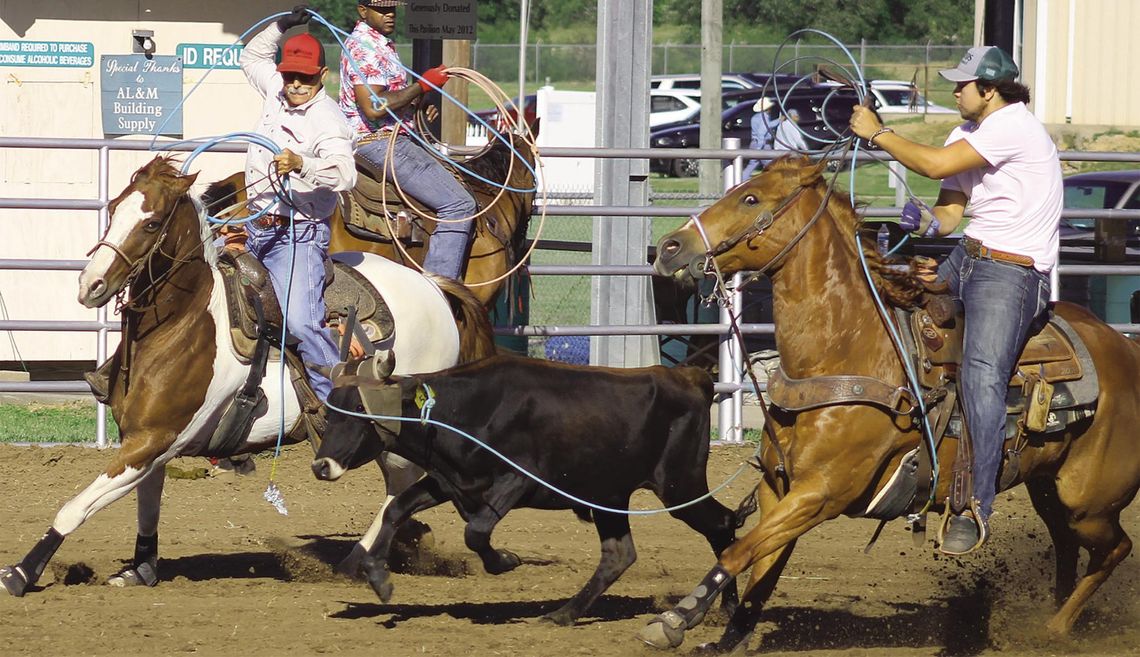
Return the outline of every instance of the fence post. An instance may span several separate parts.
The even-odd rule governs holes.
[[[98,212],[97,231],[96,239],[101,240],[106,233],[109,222],[109,147],[103,146],[99,148],[98,180],[99,200],[102,205]],[[96,446],[100,449],[107,447],[108,443],[106,432],[106,405],[96,402]],[[108,357],[108,330],[105,326],[97,331],[97,347],[96,366],[102,365]],[[107,305],[102,305],[97,312],[97,319],[104,324],[108,321],[108,312]]]
[[[743,278],[742,272],[733,276],[731,287],[731,296],[720,309],[720,323],[726,332],[719,337],[719,352],[718,379],[720,383],[736,384],[738,388],[730,395],[722,398],[718,403],[718,433],[721,441],[727,443],[739,443],[743,441],[742,415],[743,390],[738,389],[742,380],[743,356],[744,346],[742,341],[738,342],[735,335],[727,331],[732,326],[734,319],[739,322],[743,305],[743,294],[739,291]],[[741,182],[744,160],[738,155],[727,162],[724,168],[723,186],[726,192]],[[722,148],[729,150],[740,150],[741,138],[722,138]]]

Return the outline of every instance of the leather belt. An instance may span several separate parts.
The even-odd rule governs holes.
[[[967,255],[975,258],[988,259],[1030,268],[1034,267],[1034,261],[1032,257],[990,248],[985,246],[981,241],[974,238],[966,237],[963,241],[965,251]]]
[[[292,220],[288,215],[274,214],[268,213],[251,221],[252,224],[259,229],[266,230],[278,227],[286,227],[290,225]]]
[[[370,143],[379,139],[386,139],[390,138],[391,132],[395,129],[389,125],[359,138],[356,142],[357,147]]]

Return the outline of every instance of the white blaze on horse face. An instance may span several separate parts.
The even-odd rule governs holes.
[[[120,256],[112,249],[104,245],[99,245],[88,264],[79,275],[79,302],[88,307],[98,306],[113,293],[105,289],[105,278],[111,267]],[[142,192],[136,191],[121,200],[111,218],[109,229],[103,240],[121,249],[123,244],[136,228],[151,219],[154,213],[142,210],[145,198]]]

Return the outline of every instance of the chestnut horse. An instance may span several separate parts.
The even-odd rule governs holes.
[[[860,220],[845,195],[831,190],[822,176],[823,168],[801,158],[785,159],[728,192],[725,197],[659,241],[655,269],[661,276],[699,277],[713,261],[723,277],[739,271],[763,271],[772,279],[777,347],[786,377],[798,379],[834,375],[863,375],[896,387],[906,385],[905,373],[861,267],[858,250],[871,251],[870,240],[856,240]],[[686,630],[699,624],[723,584],[752,567],[743,600],[714,649],[729,652],[750,637],[799,537],[817,525],[842,515],[859,515],[896,470],[904,454],[919,446],[919,427],[868,403],[843,402],[796,412],[769,406],[776,447],[767,438],[760,459],[764,476],[757,493],[761,511],[760,524],[726,550],[700,586],[673,609],[655,617],[640,633],[641,640],[660,648],[679,646]],[[1140,367],[1140,348],[1081,307],[1058,302],[1053,310],[1075,329],[1093,358],[1100,388],[1096,414],[1049,435],[1033,434],[1021,455],[1019,483],[1024,483],[1054,542],[1056,558],[1056,599],[1059,609],[1047,624],[1054,634],[1067,635],[1086,602],[1130,551],[1133,544],[1120,525],[1120,511],[1132,501],[1140,484],[1140,451],[1136,447],[1136,429],[1140,424],[1140,389],[1135,380]],[[943,440],[938,450],[941,463],[953,463],[955,440]],[[1089,552],[1086,574],[1077,579],[1078,548]],[[949,477],[942,477],[933,498],[944,502],[949,492]]]
[[[115,354],[121,381],[112,387],[109,403],[122,438],[105,471],[60,509],[47,532],[18,565],[0,568],[0,581],[12,595],[20,596],[36,582],[63,539],[99,510],[138,488],[138,532],[133,562],[110,581],[116,585],[157,584],[157,533],[166,462],[178,456],[202,454],[222,415],[247,378],[251,367],[239,360],[233,347],[227,303],[213,236],[200,197],[189,192],[196,175],[181,175],[168,158],[157,157],[134,174],[128,187],[108,205],[112,223],[79,278],[79,303],[98,308],[122,293],[123,342]],[[427,277],[372,254],[346,254],[337,258],[349,263],[375,287],[388,304],[395,325],[393,347],[399,369],[406,373],[434,371],[494,353],[493,334],[483,306],[460,284],[440,277]],[[272,367],[261,383],[269,405],[234,453],[256,452],[276,445],[280,423],[289,428],[300,416],[301,406],[291,384]],[[422,476],[422,471],[403,460],[381,459],[390,496],[398,493]],[[352,554],[365,554],[379,529],[379,519]]]

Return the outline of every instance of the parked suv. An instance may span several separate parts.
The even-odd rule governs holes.
[[[856,98],[854,92],[848,89],[810,87],[797,87],[789,92],[785,91],[784,106],[786,110],[795,109],[801,116],[799,126],[807,133],[806,141],[811,149],[824,149],[838,137],[834,131],[843,132],[847,127]],[[751,121],[757,99],[773,93],[756,89],[723,96],[727,108],[722,114],[722,137],[735,137],[740,139],[744,148],[748,146],[751,136]],[[663,126],[650,132],[650,148],[699,148],[700,128],[699,118],[692,123]],[[650,170],[672,176],[683,177],[696,176],[699,169],[698,160],[689,158],[650,159]]]

